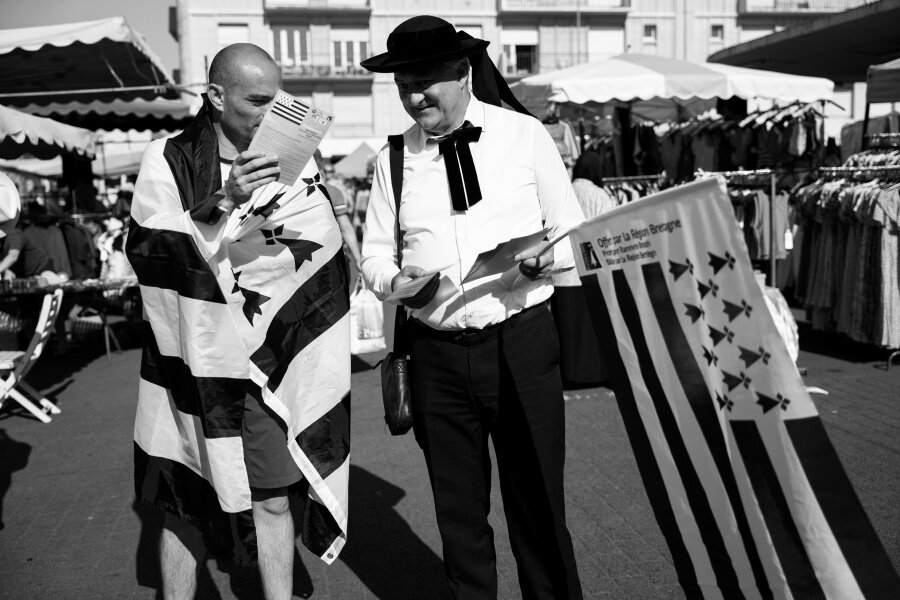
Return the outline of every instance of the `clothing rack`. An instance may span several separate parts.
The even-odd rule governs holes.
[[[881,166],[857,167],[821,167],[819,170],[820,175],[860,174],[867,175],[886,173],[896,174],[900,175],[900,165],[879,165]],[[886,370],[889,370],[894,359],[900,355],[900,349],[891,352],[886,361]],[[873,134],[879,136],[891,136],[895,138],[900,142],[900,133],[894,134]]]
[[[776,183],[776,171],[772,169],[758,169],[756,170],[741,170],[717,172],[699,171],[694,175],[699,178],[716,177],[721,176],[733,183],[745,185],[753,185],[757,182],[753,180],[765,181],[770,186],[769,203],[770,216],[769,221],[769,272],[767,280],[768,285],[775,286],[776,278],[775,209]]]
[[[604,177],[600,180],[602,185],[610,184],[630,182],[651,182],[655,181],[658,182],[665,178],[665,173],[659,173],[661,174],[648,175],[628,176],[608,177]]]
[[[871,166],[853,166],[831,167],[820,167],[818,171],[820,175],[832,175],[851,174],[872,175],[884,173],[900,173],[900,165],[875,165]]]
[[[865,139],[864,150],[872,150],[890,148],[900,148],[900,133],[878,133],[874,134],[866,134]]]

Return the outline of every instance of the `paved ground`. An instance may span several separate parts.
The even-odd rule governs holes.
[[[155,544],[159,529],[159,516],[132,506],[132,433],[139,351],[132,349],[106,358],[97,347],[41,360],[29,380],[56,399],[64,412],[46,426],[7,406],[0,414],[0,547],[0,599],[153,599],[159,594]],[[350,542],[338,562],[328,568],[303,548],[298,550],[295,596],[318,599],[445,600],[439,544],[423,460],[411,436],[391,438],[381,424],[377,373],[357,359],[353,383],[353,452]],[[667,551],[647,502],[614,400],[608,389],[600,388],[568,393],[568,447],[567,480],[568,515],[587,599],[664,600],[682,598]],[[808,370],[807,383],[830,391],[828,396],[814,396],[825,425],[871,519],[895,565],[900,565],[900,421],[900,365],[885,370],[886,353],[803,332],[800,365]],[[261,599],[256,569],[231,570],[210,560],[202,572],[199,599]],[[515,570],[508,545],[499,494],[493,497],[502,600],[518,598]]]

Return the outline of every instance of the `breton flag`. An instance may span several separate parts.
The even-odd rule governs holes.
[[[350,350],[348,277],[340,233],[320,177],[312,160],[292,187],[271,183],[257,190],[250,201],[225,218],[209,225],[191,218],[189,197],[198,193],[194,178],[200,159],[178,147],[180,137],[152,142],[145,153],[135,191],[127,251],[141,288],[146,324],[138,406],[134,432],[136,490],[139,500],[161,507],[200,528],[210,549],[246,565],[255,559],[255,535],[241,433],[242,411],[247,391],[254,387],[285,434],[284,443],[308,483],[301,536],[305,545],[329,564],[334,561],[347,539],[350,432]]]
[[[707,179],[619,207],[579,226],[571,235],[586,299],[613,381],[616,397],[651,505],[669,547],[680,582],[688,599],[900,599],[900,580],[848,480],[798,372],[766,308],[723,184]]]
[[[272,106],[272,111],[276,114],[286,119],[299,126],[303,124],[303,121],[308,111],[308,107],[298,100],[290,95],[280,91],[276,96],[275,102]]]

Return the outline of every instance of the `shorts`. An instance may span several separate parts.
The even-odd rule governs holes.
[[[242,436],[244,451],[244,457],[250,488],[267,489],[286,487],[302,480],[302,473],[288,451],[286,443],[286,432],[281,421],[273,411],[264,405],[259,388],[250,382],[245,399],[242,427]]]

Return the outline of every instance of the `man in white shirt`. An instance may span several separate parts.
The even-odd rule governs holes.
[[[409,341],[414,433],[426,457],[444,549],[445,572],[454,598],[493,599],[498,594],[493,533],[488,521],[491,469],[487,439],[491,436],[497,457],[503,501],[523,599],[581,599],[582,594],[564,509],[564,414],[557,335],[546,303],[553,290],[548,274],[575,265],[569,243],[560,244],[539,257],[533,248],[514,257],[520,264],[503,273],[462,283],[478,254],[508,240],[547,229],[551,240],[584,220],[556,146],[540,122],[533,118],[480,101],[469,92],[470,59],[484,61],[487,42],[456,32],[452,25],[437,17],[421,16],[404,21],[388,37],[388,52],[363,61],[362,66],[374,72],[393,72],[402,104],[415,123],[403,136],[402,188],[399,221],[403,233],[399,264],[395,230],[396,215],[388,146],[378,154],[366,221],[362,268],[366,282],[382,300],[403,283],[441,269],[416,296],[404,300],[410,319],[405,331]]]

